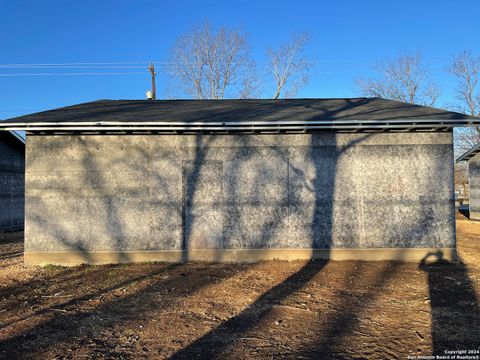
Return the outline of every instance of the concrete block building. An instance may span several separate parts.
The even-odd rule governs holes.
[[[55,263],[60,264],[203,260],[210,261],[244,261],[317,258],[381,260],[419,260],[429,253],[441,251],[446,259],[455,257],[452,126],[470,125],[474,119],[462,114],[376,98],[343,99],[241,100],[174,100],[170,101],[102,100],[25,116],[0,123],[3,130],[19,129],[27,131],[26,162],[26,216],[25,261],[29,264]]]
[[[25,144],[24,139],[15,133],[6,131],[8,132],[0,132],[0,239],[8,232],[23,230],[24,224],[24,178],[25,156]]]
[[[470,219],[475,220],[480,220],[480,144],[477,144],[457,159],[457,162],[461,162],[464,161],[468,162],[468,172],[469,194],[469,215]]]

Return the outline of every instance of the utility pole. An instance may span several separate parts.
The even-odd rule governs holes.
[[[148,66],[148,70],[151,74],[152,84],[152,100],[156,100],[156,89],[155,78],[156,74],[155,71],[154,66],[152,63]]]

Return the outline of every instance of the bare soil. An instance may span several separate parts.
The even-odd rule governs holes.
[[[156,263],[123,265],[66,267],[24,267],[22,255],[22,236],[0,243],[0,358],[57,359],[90,358],[222,358],[245,359],[283,358],[394,359],[415,355],[443,354],[445,349],[480,349],[480,223],[470,221],[459,214],[457,218],[458,248],[462,261],[451,263],[431,257],[429,262],[417,263],[347,261],[265,262],[246,264],[215,264],[193,263],[178,265]]]

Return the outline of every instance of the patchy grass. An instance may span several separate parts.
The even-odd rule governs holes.
[[[58,273],[65,270],[65,267],[57,265],[51,264],[47,264],[43,266],[42,265],[43,270],[47,273],[54,274],[54,273]]]
[[[196,358],[341,358],[396,359],[414,355],[443,354],[443,349],[480,349],[480,223],[471,222],[460,216],[457,220],[458,248],[463,262],[425,264],[390,262],[333,261],[287,262],[276,261],[251,264],[213,264],[197,263],[174,265],[160,263],[77,267],[69,268],[56,266],[28,267],[23,266],[21,242],[0,245],[0,251],[10,255],[0,260],[0,358]]]

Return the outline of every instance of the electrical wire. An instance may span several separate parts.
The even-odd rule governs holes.
[[[0,74],[0,77],[8,77],[29,76],[84,76],[107,75],[145,75],[147,72],[79,72],[75,73],[6,73]]]

